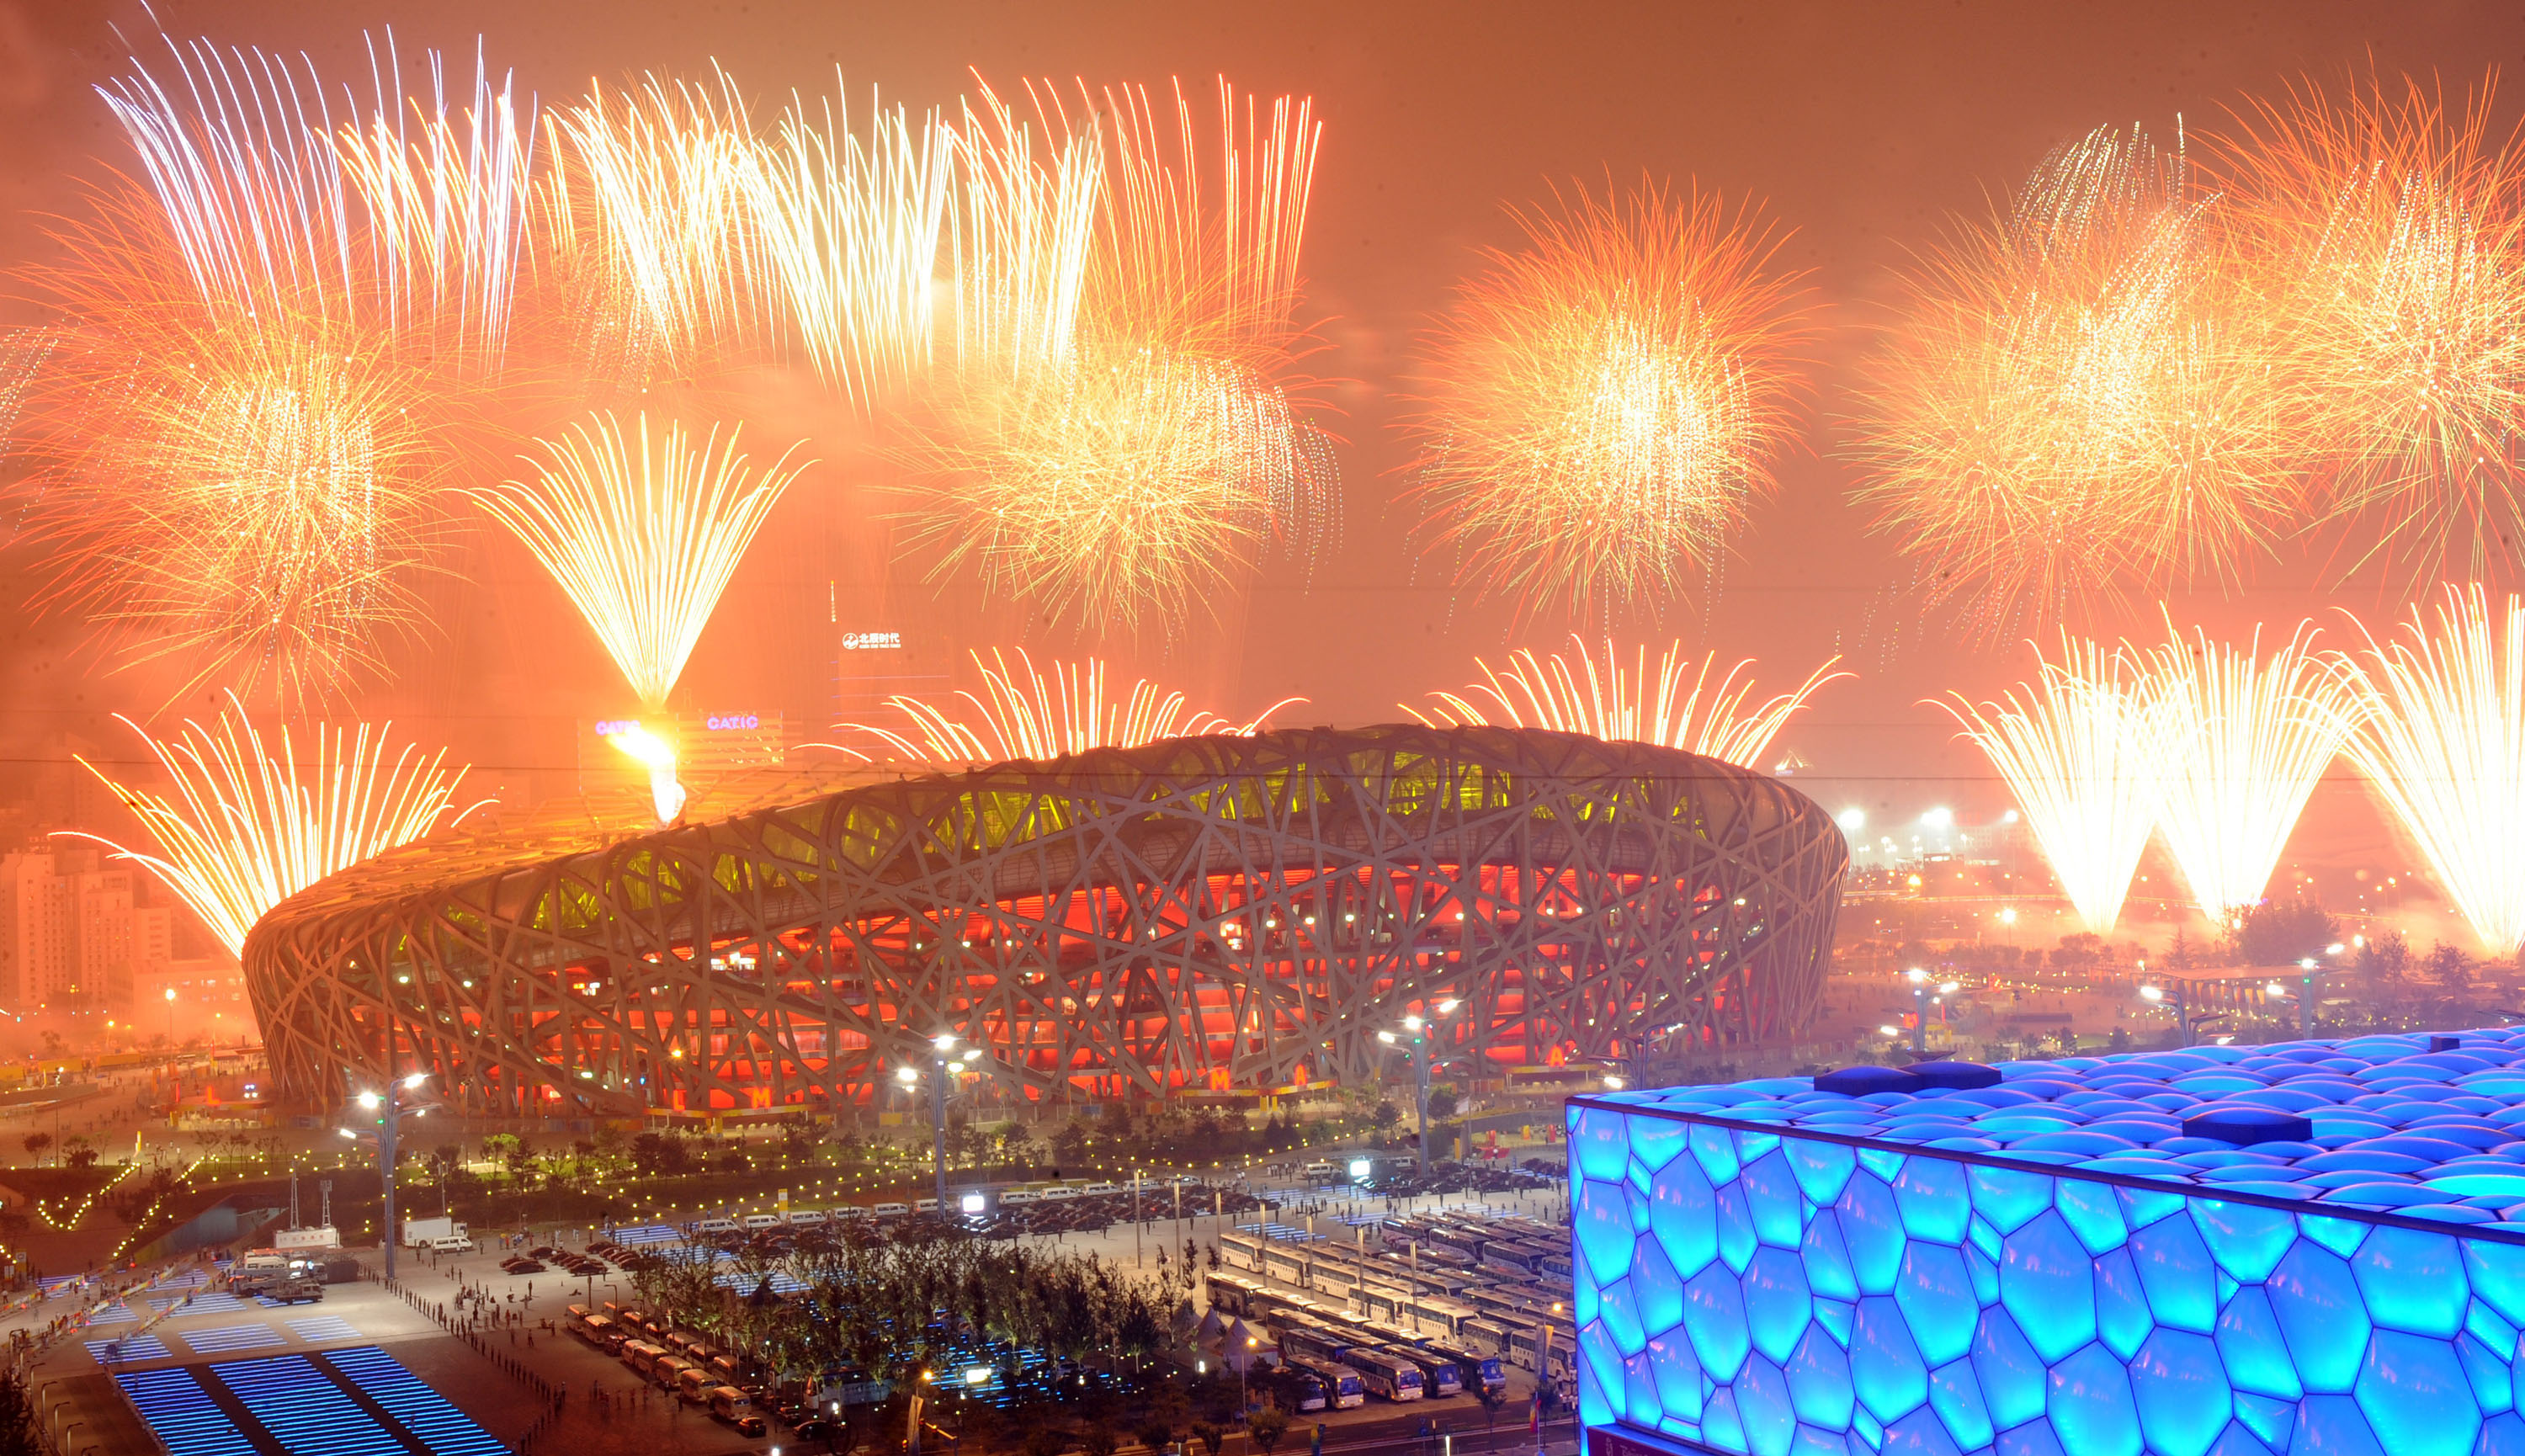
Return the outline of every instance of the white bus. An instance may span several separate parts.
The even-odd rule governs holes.
[[[1422,1399],[1426,1394],[1424,1374],[1417,1364],[1383,1349],[1362,1346],[1349,1349],[1341,1357],[1343,1363],[1358,1371],[1367,1390],[1389,1401],[1402,1402]]]

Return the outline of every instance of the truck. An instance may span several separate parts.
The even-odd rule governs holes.
[[[407,1219],[403,1226],[402,1244],[408,1248],[446,1246],[448,1240],[470,1242],[469,1227],[462,1221],[444,1217],[432,1219]]]

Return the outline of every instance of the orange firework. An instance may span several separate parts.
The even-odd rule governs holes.
[[[2141,133],[2100,130],[2046,160],[2004,217],[1964,227],[1906,281],[1908,297],[1861,408],[1861,459],[1870,478],[1857,497],[1911,557],[1931,599],[1964,599],[1986,630],[2052,617],[2088,600],[2203,574],[2224,577],[2280,524],[2295,500],[2292,478],[2275,452],[2279,436],[2254,316],[2240,304],[2212,201],[2194,194],[2181,153],[2162,153]]]
[[[632,392],[662,380],[691,378],[740,343],[762,339],[771,327],[767,296],[778,282],[760,251],[753,223],[754,148],[743,104],[723,74],[719,93],[651,78],[632,90],[609,95],[600,85],[583,104],[546,114],[546,133],[556,172],[547,193],[544,224],[550,234],[555,293],[579,317],[572,320],[587,366]]]
[[[1486,681],[1469,685],[1466,696],[1442,690],[1428,715],[1404,704],[1406,713],[1433,726],[1500,725],[1582,733],[1603,739],[1650,742],[1758,769],[1774,736],[1818,688],[1853,674],[1835,670],[1840,657],[1829,658],[1794,690],[1750,704],[1753,680],[1737,680],[1752,660],[1740,661],[1713,684],[1708,678],[1717,658],[1709,653],[1695,669],[1678,641],[1661,653],[1653,676],[1643,645],[1626,671],[1615,645],[1606,640],[1601,665],[1583,638],[1571,635],[1577,670],[1558,652],[1540,660],[1530,648],[1511,653],[1505,675],[1476,660]]]
[[[952,370],[904,454],[919,503],[908,539],[934,547],[943,573],[969,566],[995,588],[1082,621],[1177,623],[1232,585],[1270,548],[1310,552],[1331,537],[1334,476],[1328,444],[1284,381],[1300,338],[1290,322],[1316,131],[1306,105],[1281,98],[1264,113],[1221,82],[1218,168],[1205,182],[1192,108],[1178,90],[1171,143],[1143,92],[1080,93],[1084,109],[1104,120],[1092,132],[1071,129],[1049,86],[1035,95],[1040,125],[1028,126],[987,90],[965,123],[957,219],[958,323]]]
[[[2374,79],[2335,101],[2307,87],[2246,108],[2221,157],[2258,262],[2253,273],[2268,312],[2287,433],[2327,487],[2323,504],[2332,520],[2358,519],[2367,555],[2384,551],[2435,566],[2451,550],[2506,559],[2497,540],[2522,527],[2516,432],[2525,423],[2525,168],[2518,165],[2518,132],[2491,133],[2489,85],[2451,110],[2440,92],[2406,79],[2399,96]]]
[[[294,700],[322,696],[378,668],[383,638],[416,621],[409,577],[432,560],[449,424],[466,416],[477,379],[498,368],[506,347],[527,192],[522,126],[507,93],[477,69],[471,113],[459,128],[443,92],[408,105],[389,52],[369,119],[335,126],[318,81],[264,54],[172,44],[173,86],[139,69],[105,92],[138,158],[137,177],[112,179],[86,217],[63,230],[64,261],[33,276],[67,316],[45,338],[51,360],[31,394],[27,529],[50,546],[45,600],[78,609],[131,659],[179,658],[191,683],[215,678]]]
[[[1753,499],[1772,486],[1772,465],[1791,431],[1792,357],[1806,333],[1794,310],[1795,278],[1772,266],[1780,238],[1752,207],[1730,212],[1716,195],[1648,186],[1601,201],[1587,191],[1515,216],[1528,240],[1520,251],[1488,251],[1486,272],[1461,284],[1424,358],[1419,490],[1426,531],[1457,553],[1460,579],[1536,610],[1558,602],[1583,613],[1652,606],[1680,594],[1718,561]]]
[[[868,749],[823,744],[860,759],[989,763],[1057,757],[1102,747],[1130,747],[1163,738],[1262,732],[1272,714],[1306,699],[1285,698],[1243,725],[1207,711],[1187,711],[1184,694],[1139,678],[1120,702],[1108,697],[1105,664],[1092,656],[1081,663],[1054,663],[1049,680],[1020,647],[1014,666],[996,649],[987,664],[977,650],[970,655],[985,683],[983,692],[959,691],[965,712],[898,695],[888,701],[909,720],[908,733],[858,723],[837,726],[874,740]]]

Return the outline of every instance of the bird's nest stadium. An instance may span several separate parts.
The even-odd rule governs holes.
[[[794,775],[696,797],[706,821],[633,830],[597,822],[431,837],[318,883],[270,912],[248,939],[245,970],[281,1097],[298,1107],[332,1108],[351,1084],[426,1070],[468,1115],[544,1117],[864,1104],[944,1032],[981,1049],[971,1065],[985,1097],[1058,1101],[1357,1082],[1393,1070],[1376,1031],[1430,1015],[1449,1050],[1475,1069],[1675,1056],[1786,1039],[1818,1003],[1848,848],[1828,814],[1770,777],[1677,751],[1556,732],[1392,726],[1195,737],[957,772]]]

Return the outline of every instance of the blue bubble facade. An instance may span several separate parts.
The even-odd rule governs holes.
[[[2413,1035],[2002,1065],[1992,1087],[1840,1095],[1798,1079],[1585,1096],[1570,1102],[1577,1384],[1591,1453],[1706,1449],[1771,1456],[2525,1456],[2516,1361],[2525,1313],[2525,1031],[2463,1032],[2451,1051]],[[2250,1108],[2304,1117],[2310,1138],[2246,1144],[2184,1134],[2184,1121]]]

